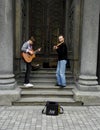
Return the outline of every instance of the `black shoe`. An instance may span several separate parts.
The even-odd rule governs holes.
[[[55,84],[55,86],[61,86],[59,84]]]
[[[65,88],[66,86],[61,85],[60,88]]]

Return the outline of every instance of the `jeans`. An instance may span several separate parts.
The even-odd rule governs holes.
[[[65,74],[66,68],[67,60],[60,60],[59,62],[58,60],[57,68],[56,72],[57,84],[61,86],[66,86],[66,79]]]

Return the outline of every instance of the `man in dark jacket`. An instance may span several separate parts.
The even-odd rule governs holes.
[[[58,60],[56,74],[57,80],[57,84],[55,85],[62,87],[66,87],[66,79],[65,75],[67,60],[67,47],[65,41],[64,43],[64,38],[62,35],[58,37],[59,42],[60,43],[52,48],[55,49],[57,51],[58,55]]]

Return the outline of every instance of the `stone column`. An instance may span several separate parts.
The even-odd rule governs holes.
[[[26,0],[26,39],[30,38],[29,37],[29,2],[31,2]]]
[[[15,19],[15,42],[14,43],[15,47],[15,51],[14,64],[14,69],[15,73],[21,72],[20,71],[20,66],[21,62],[20,64],[21,60],[20,54],[21,50],[22,38],[22,9],[21,4],[22,0],[15,0],[15,17],[14,15]]]
[[[14,66],[15,68],[15,73],[17,73],[21,71],[25,71],[26,70],[26,66],[24,62],[21,57],[20,52],[21,54],[21,47],[23,43],[27,40],[28,40],[29,36],[28,37],[29,31],[29,27],[28,29],[29,25],[29,22],[28,24],[29,20],[29,1],[27,0],[22,1],[24,0],[14,0],[15,2],[15,60],[14,58],[15,62]]]
[[[82,4],[82,0],[74,0],[74,8],[73,6],[74,10],[73,27],[73,72],[75,79],[77,79],[79,75],[78,76],[79,72],[79,62],[80,54],[79,56],[80,50],[80,38],[81,34],[80,36],[81,25],[80,27],[81,23],[81,21],[82,15],[81,17]]]
[[[12,0],[0,0],[0,105],[11,104],[11,101],[16,100],[19,96],[19,91],[15,90],[16,86],[16,83],[13,72],[13,7]],[[11,91],[8,90],[13,90]]]
[[[92,0],[84,0],[83,16],[82,29],[82,41],[81,50],[80,69],[80,73],[79,80],[77,86],[77,90],[74,90],[74,96],[75,100],[82,101],[83,101],[84,104],[100,104],[100,91],[97,90],[100,90],[100,86],[98,86],[97,77],[96,78],[97,61],[98,36],[99,18],[99,0],[96,1]]]
[[[79,85],[81,90],[86,90],[90,89],[88,90],[95,88],[95,85],[96,87],[98,83],[97,80],[96,74],[97,64],[97,56],[98,40],[98,35],[99,19],[99,11],[98,0],[97,1],[91,0],[85,0],[84,3],[83,21],[82,34],[82,38],[81,55],[81,63],[80,68]]]
[[[65,6],[66,11],[65,16],[65,41],[68,45],[68,12],[69,0],[66,0],[66,8]]]

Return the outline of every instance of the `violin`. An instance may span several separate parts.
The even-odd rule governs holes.
[[[56,45],[58,47],[64,42],[61,42]]]
[[[57,49],[63,42],[59,42],[61,43],[57,43],[57,45],[53,46],[53,49]]]

